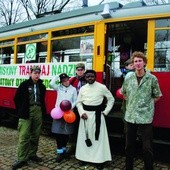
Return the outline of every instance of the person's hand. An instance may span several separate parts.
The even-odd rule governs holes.
[[[88,117],[86,113],[83,113],[81,117],[81,118],[85,120],[89,118]]]

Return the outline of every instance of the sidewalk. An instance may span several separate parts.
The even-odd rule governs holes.
[[[56,144],[55,139],[51,137],[43,135],[41,135],[39,145],[38,156],[40,156],[43,160],[44,161],[38,164],[37,164],[30,161],[28,162],[28,166],[24,166],[21,170],[79,170],[83,169],[94,170],[96,169],[94,165],[89,164],[88,166],[79,166],[79,161],[75,159],[74,155],[73,154],[69,160],[65,160],[60,163],[56,163],[55,160],[56,154],[55,156]],[[16,130],[3,127],[0,127],[0,170],[11,170],[11,166],[16,159],[16,150],[18,139],[18,131]],[[124,169],[125,161],[125,157],[120,155],[113,155],[113,160],[112,162],[108,162],[105,167],[104,170],[122,170]],[[170,170],[169,165],[157,163],[155,163],[155,170]],[[135,161],[135,169],[133,170],[143,170],[143,161],[139,159],[138,159],[136,160]]]

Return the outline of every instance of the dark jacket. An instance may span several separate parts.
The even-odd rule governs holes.
[[[29,98],[29,90],[30,86],[33,86],[33,82],[31,78],[28,78],[30,79],[24,81],[24,82],[21,83],[16,92],[14,99],[15,104],[19,117],[19,118],[28,119],[29,117],[29,110],[30,106],[29,101],[30,103]],[[41,79],[39,79],[37,83],[38,83],[38,85],[40,92],[40,100],[42,112],[44,114],[46,114],[45,99],[46,88]]]

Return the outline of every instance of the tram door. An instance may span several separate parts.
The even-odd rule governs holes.
[[[119,109],[122,107],[117,107],[117,105],[121,106],[120,105],[122,101],[120,99],[116,98],[116,93],[117,89],[121,88],[126,72],[124,65],[125,61],[129,59],[133,51],[139,51],[146,52],[147,42],[147,21],[145,20],[140,20],[136,21],[120,22],[114,23],[110,23],[107,25],[106,44],[106,49],[105,53],[106,53],[105,74],[105,83],[106,85],[112,93],[116,100],[115,105],[115,109]]]

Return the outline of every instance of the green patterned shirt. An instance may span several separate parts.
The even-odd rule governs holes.
[[[139,86],[138,83],[137,78],[135,73],[134,73],[124,81],[122,88],[122,95],[123,93],[125,97],[126,95],[126,106],[125,119],[127,122],[139,124],[147,124],[152,123],[153,119],[154,111],[154,98],[162,96],[158,82],[157,78],[155,76],[148,72],[146,72],[146,73],[141,80]]]

